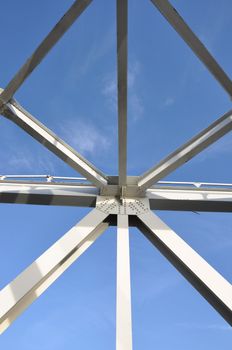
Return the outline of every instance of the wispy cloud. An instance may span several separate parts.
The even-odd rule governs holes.
[[[65,122],[64,124],[60,125],[60,133],[62,137],[69,144],[82,154],[87,155],[97,155],[102,152],[106,152],[110,146],[111,142],[109,138],[98,128],[89,122],[85,121],[82,119],[77,120],[71,119]]]
[[[232,151],[232,139],[231,134],[226,136],[216,142],[210,146],[205,150],[198,155],[198,156],[193,159],[193,161],[199,162],[203,162],[208,159],[211,158],[211,159],[222,155],[231,155]]]
[[[106,101],[108,106],[111,111],[115,112],[117,109],[117,83],[116,72],[115,74],[111,74],[103,78],[103,83],[102,94],[106,97]]]
[[[105,56],[114,48],[114,41],[111,39],[114,35],[114,28],[113,26],[108,30],[106,31],[105,36],[101,37],[100,41],[98,40],[93,41],[91,46],[88,52],[84,56],[83,60],[81,54],[81,61],[80,58],[80,54],[79,50],[73,53],[72,57],[72,61],[69,66],[68,69],[65,82],[69,85],[73,83],[76,84],[77,80],[84,76],[94,69],[96,63],[98,63]]]
[[[139,93],[138,84],[139,77],[141,69],[140,63],[136,60],[129,66],[128,73],[128,111],[131,115],[133,121],[136,121],[143,116],[144,112],[144,107],[142,99]],[[102,94],[107,98],[107,104],[111,111],[117,111],[117,81],[116,72],[108,75],[103,78],[103,83]]]
[[[210,331],[215,331],[232,332],[232,327],[226,324],[209,324],[191,323],[176,323],[176,326],[179,327],[191,330]]]
[[[175,102],[175,98],[173,97],[167,97],[164,102],[164,106],[167,107],[168,107],[174,104]]]
[[[9,150],[7,157],[4,153],[0,153],[0,157],[2,166],[0,166],[0,170],[1,174],[11,173],[12,174],[26,174],[30,173],[33,174],[37,173],[54,174],[55,170],[54,165],[52,160],[49,156],[44,158],[43,155],[38,153],[34,151],[34,152],[24,148],[25,147],[20,147],[20,151],[13,151]]]

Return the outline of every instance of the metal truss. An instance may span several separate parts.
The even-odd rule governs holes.
[[[159,181],[215,142],[232,129],[232,112],[230,111],[152,168],[140,176],[127,176],[127,16],[127,0],[117,0],[117,54],[118,76],[118,136],[119,164],[118,177],[104,174],[25,110],[13,99],[13,95],[61,37],[89,5],[91,0],[77,0],[70,8],[0,94],[0,110],[2,115],[16,124],[83,176],[84,178],[67,178],[39,175],[0,176],[0,203],[17,203],[41,205],[53,205],[87,207],[93,208],[91,212],[54,244],[14,280],[0,291],[0,331],[2,332],[74,262],[110,225],[117,225],[117,293],[116,346],[117,350],[132,350],[132,333],[129,234],[129,226],[136,226],[151,242],[232,327],[232,285],[227,281],[155,214],[152,210],[167,210],[225,212],[232,212],[232,184],[173,182]],[[205,47],[178,13],[167,0],[150,0],[189,46],[228,93],[232,97],[232,82]]]

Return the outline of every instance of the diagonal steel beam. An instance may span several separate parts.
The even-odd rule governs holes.
[[[179,14],[176,9],[172,6],[168,0],[151,0],[155,6],[171,25],[182,38],[186,43],[198,57],[217,80],[229,95],[232,97],[232,82],[231,80],[207,49]]]
[[[127,181],[127,54],[128,46],[127,42],[128,12],[128,0],[117,0],[117,60],[118,82],[118,132],[119,172],[119,186],[125,186]]]
[[[46,251],[14,280],[0,291],[0,334],[36,299],[67,269],[96,239],[97,237],[107,229],[108,224],[102,222],[109,215],[94,209],[84,218]]]
[[[116,324],[116,350],[132,350],[132,329],[131,306],[131,294],[130,271],[130,257],[129,234],[129,228],[128,215],[118,215],[117,218],[117,285],[117,301]]]
[[[6,87],[0,96],[0,106],[8,102],[35,68],[39,65],[42,60],[74,22],[82,13],[93,0],[76,0],[73,4],[65,14],[55,26],[47,36],[37,48],[31,56],[26,62],[19,70]]]
[[[51,131],[47,128],[29,113],[24,109],[15,101],[11,101],[5,105],[2,114],[16,124],[60,158],[79,173],[83,175],[87,179],[94,184],[99,187],[104,187],[107,183],[107,177],[77,152]]]
[[[185,144],[172,153],[160,162],[154,167],[139,177],[138,184],[141,190],[145,190],[151,186],[156,182],[163,178],[172,172],[186,162],[205,149],[209,146],[227,133],[232,129],[232,110],[223,116],[208,127],[198,134]]]
[[[151,212],[146,213],[138,216],[139,220],[138,226],[142,232],[160,251],[181,273],[198,291],[222,316],[232,327],[232,285],[226,280],[195,251],[169,227],[157,216]]]

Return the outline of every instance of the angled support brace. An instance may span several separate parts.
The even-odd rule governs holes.
[[[207,49],[179,14],[176,9],[172,6],[168,0],[150,0],[154,5],[166,19],[170,24],[182,38],[203,63],[220,84],[229,95],[232,98],[232,82],[231,80]]]
[[[99,235],[107,229],[108,224],[103,222],[108,215],[94,208],[90,213],[46,251],[33,263],[14,280],[8,285],[0,291],[0,334],[37,298],[68,268],[96,239]]]
[[[37,48],[31,56],[19,70],[6,87],[4,91],[0,94],[0,111],[2,105],[6,103],[10,100],[26,79],[31,73],[40,63],[43,59],[53,47],[70,27],[74,22],[82,13],[93,0],[76,0],[73,4],[64,15],[47,36]]]
[[[130,257],[129,236],[128,219],[128,215],[117,215],[117,221],[118,226],[117,231],[117,300],[116,323],[116,350],[132,350],[132,330],[131,307],[131,296],[130,273]]]
[[[16,124],[21,128],[51,151],[79,173],[85,177],[91,182],[97,186],[102,187],[107,184],[107,180],[105,175],[96,168],[89,162],[71,147],[47,128],[29,113],[20,106],[15,100],[6,104],[2,113],[5,117],[9,119]]]
[[[125,186],[127,182],[127,56],[128,46],[127,42],[128,10],[128,0],[117,0],[117,55],[118,77],[118,151],[119,173],[119,186]]]
[[[226,280],[212,267],[181,238],[158,217],[150,211],[137,217],[139,218],[138,226],[141,231],[181,273],[198,291],[222,316],[232,327],[232,285]]]
[[[229,111],[223,116],[208,127],[198,134],[185,144],[172,153],[160,162],[154,167],[139,177],[138,184],[141,191],[146,190],[156,182],[165,177],[176,169],[208,147],[230,131],[231,131],[232,127],[232,111]]]

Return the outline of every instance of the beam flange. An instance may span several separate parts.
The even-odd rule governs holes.
[[[71,147],[67,144],[50,130],[41,123],[15,101],[12,101],[6,104],[2,114],[16,124],[57,156],[83,176],[98,187],[104,187],[107,183],[107,179],[105,175]]]
[[[180,188],[174,186],[170,186],[159,188],[158,186],[154,186],[154,187],[146,191],[146,196],[149,200],[151,210],[166,210],[183,211],[206,212],[232,212],[232,189],[230,188],[195,188],[184,187]]]
[[[107,229],[108,224],[102,222],[108,216],[94,208],[90,213],[46,251],[14,280],[0,291],[0,334],[37,298],[68,268],[96,239],[99,235]]]
[[[232,81],[220,66],[204,45],[186,23],[174,7],[170,3],[168,0],[150,0],[160,12],[166,19],[175,30],[198,57],[220,84],[229,95],[232,98]]]
[[[156,182],[165,177],[176,169],[208,147],[231,130],[232,128],[232,111],[230,111],[213,123],[182,146],[161,161],[154,167],[139,177],[138,184],[141,191],[146,190]]]
[[[130,272],[130,256],[128,219],[128,215],[118,215],[117,218],[117,280],[117,299],[116,322],[116,350],[132,350],[132,328],[131,305],[131,295]]]
[[[149,212],[138,216],[139,219],[138,226],[142,232],[160,251],[181,273],[198,291],[222,316],[232,327],[232,285],[226,280],[180,237],[157,216],[151,212]]]
[[[64,15],[47,36],[28,59],[25,63],[19,70],[6,87],[0,96],[0,110],[2,105],[6,103],[10,100],[26,79],[31,73],[40,63],[43,59],[64,34],[70,27],[74,22],[82,13],[93,0],[76,0],[73,4]]]
[[[127,52],[128,48],[127,39],[127,21],[128,13],[128,0],[117,0],[117,52],[118,92],[118,143],[119,181],[119,186],[125,186],[127,182]]]
[[[99,189],[94,186],[90,185],[80,185],[72,184],[31,182],[21,181],[0,181],[0,203],[34,204],[39,205],[53,205],[66,206],[89,207],[94,207],[96,203],[96,198],[99,193]]]

